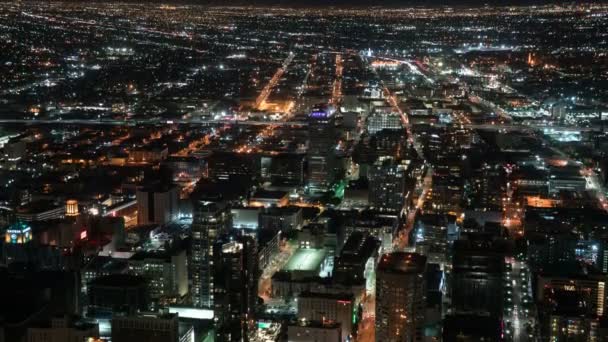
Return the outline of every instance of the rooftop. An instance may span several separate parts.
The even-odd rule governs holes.
[[[283,268],[284,271],[313,271],[317,270],[325,258],[327,253],[325,249],[298,249],[292,256],[287,263]]]
[[[426,265],[426,257],[417,253],[397,252],[384,254],[381,259],[378,266],[378,271],[388,273],[420,273],[424,272]]]
[[[96,278],[91,283],[91,285],[101,286],[120,287],[122,288],[129,287],[145,286],[147,282],[145,278],[138,276],[126,274],[115,274]]]
[[[352,293],[328,293],[308,292],[303,292],[298,296],[301,298],[317,298],[332,299],[340,301],[353,301],[354,297]]]

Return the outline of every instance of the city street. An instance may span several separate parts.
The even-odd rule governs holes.
[[[375,294],[373,293],[367,296],[362,303],[363,305],[363,314],[362,319],[359,323],[358,334],[356,341],[359,342],[375,342]]]
[[[507,338],[517,342],[535,341],[534,336],[529,326],[535,322],[535,313],[532,301],[532,292],[528,269],[525,263],[512,259],[511,262],[511,271],[507,271],[505,278],[505,334]]]

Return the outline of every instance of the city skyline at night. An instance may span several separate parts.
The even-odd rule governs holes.
[[[517,342],[608,341],[608,43],[608,5],[602,2],[480,1],[259,0],[230,3],[215,1],[62,1],[0,2],[0,302],[0,341],[19,342],[237,342],[383,342],[478,341]]]

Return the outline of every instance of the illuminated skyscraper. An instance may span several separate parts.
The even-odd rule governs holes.
[[[316,108],[308,115],[309,131],[308,162],[308,183],[310,190],[314,192],[327,190],[335,180],[335,176],[336,160],[335,151],[338,135],[335,111],[332,107],[327,107],[323,108]]]
[[[420,341],[422,337],[422,328],[426,298],[425,281],[426,257],[415,253],[396,252],[383,255],[378,265],[376,285],[376,329],[375,336],[377,342],[403,342]]]
[[[225,342],[236,341],[246,341],[248,329],[254,322],[255,307],[257,300],[257,250],[255,240],[249,236],[236,236],[231,234],[219,238],[214,245],[213,250],[214,298],[214,314],[216,321],[216,332],[215,341]]]
[[[228,230],[231,226],[231,217],[230,211],[225,204],[221,203],[202,201],[194,202],[194,208],[192,230],[191,261],[190,265],[192,274],[192,298],[194,306],[209,309],[213,308],[214,277],[212,271],[213,245],[217,237]]]
[[[391,157],[380,157],[370,169],[368,174],[369,184],[369,201],[370,205],[382,211],[400,212],[405,204],[406,186],[407,177],[406,172],[410,163],[398,163]]]
[[[454,244],[454,248],[452,264],[452,279],[451,286],[452,308],[455,313],[472,313],[484,315],[499,316],[502,310],[503,286],[503,279],[505,271],[504,260],[505,256],[499,243],[480,237],[472,238],[468,240],[457,240]]]

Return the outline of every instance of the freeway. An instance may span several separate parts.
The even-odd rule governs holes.
[[[0,124],[27,124],[34,125],[38,124],[42,125],[46,124],[57,125],[81,125],[104,126],[125,126],[178,124],[211,126],[214,125],[232,125],[232,124],[257,126],[264,125],[291,126],[306,126],[309,124],[304,121],[271,121],[249,120],[221,119],[185,119],[163,120],[157,119],[126,121],[128,120],[84,119],[62,119],[0,119]],[[461,124],[455,125],[456,127],[472,129],[499,131],[521,131],[526,132],[544,129],[559,131],[600,132],[606,130],[600,127],[585,127],[555,126],[544,124],[493,124]],[[414,138],[410,135],[409,122],[405,113],[399,109],[402,119],[410,137],[409,141],[414,144],[417,152],[421,154],[421,145],[415,142]],[[396,100],[394,96],[390,96],[389,102],[392,106],[396,106]]]
[[[266,121],[244,120],[214,119],[186,119],[164,120],[157,119],[128,121],[124,120],[75,119],[70,119],[66,120],[60,119],[0,119],[0,124],[27,124],[34,125],[38,124],[43,125],[47,124],[54,125],[82,125],[105,126],[128,126],[151,125],[171,125],[176,124],[212,126],[213,125],[229,125],[233,124],[244,125],[252,125],[256,126],[261,125],[300,126],[306,126],[307,122],[297,121]]]

